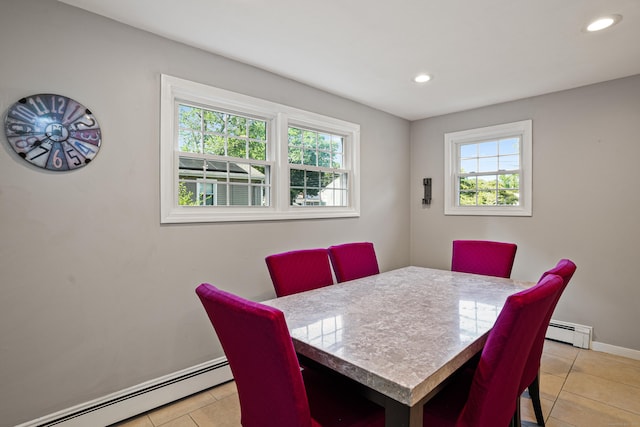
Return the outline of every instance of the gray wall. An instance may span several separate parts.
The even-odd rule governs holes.
[[[51,0],[2,0],[0,19],[0,106],[3,116],[9,106],[22,97],[39,93],[55,93],[73,98],[93,110],[103,132],[103,146],[92,164],[70,173],[51,173],[27,164],[12,151],[1,131],[0,144],[0,426],[15,425],[223,355],[193,289],[204,280],[257,301],[274,296],[263,257],[271,253],[303,247],[323,247],[344,241],[369,240],[375,244],[382,271],[409,264],[409,122],[255,68],[148,34]],[[159,217],[159,115],[160,72],[361,124],[361,217],[349,219],[160,226]]]
[[[442,268],[450,268],[451,244],[452,239],[471,238],[510,241],[519,244],[512,277],[527,280],[537,280],[541,273],[554,265],[561,258],[570,258],[577,264],[578,270],[557,307],[553,318],[593,326],[595,341],[640,351],[638,303],[640,299],[640,281],[637,270],[640,259],[640,227],[639,223],[640,197],[638,192],[640,156],[640,75],[591,86],[413,122],[411,128],[411,264]],[[443,161],[444,133],[516,121],[533,119],[533,216],[526,218],[450,216],[443,215]],[[423,177],[433,177],[433,201],[430,207],[421,207]]]

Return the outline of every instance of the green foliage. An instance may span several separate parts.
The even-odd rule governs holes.
[[[197,201],[195,196],[192,192],[188,190],[184,182],[180,182],[178,192],[178,206],[194,206],[198,205],[198,201]]]
[[[477,176],[461,177],[459,183],[459,202],[460,206],[511,206],[519,204],[519,175],[515,174],[508,175],[488,176]]]
[[[201,153],[245,159],[266,160],[267,132],[267,126],[265,121],[184,105],[180,105],[179,112],[179,147],[182,152]]]
[[[341,137],[309,130],[305,130],[293,127],[289,127],[288,132],[288,163],[293,164],[316,166],[330,168],[341,168],[343,163],[342,160],[342,141]]]

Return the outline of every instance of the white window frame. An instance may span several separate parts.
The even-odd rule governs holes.
[[[456,132],[445,133],[444,138],[445,170],[444,175],[444,211],[445,215],[510,216],[532,216],[532,120],[525,120],[516,122]],[[459,206],[458,201],[458,181],[459,171],[458,146],[467,143],[478,142],[514,136],[520,137],[521,142],[520,153],[520,193],[519,198],[520,204],[516,206]]]
[[[352,217],[360,217],[360,179],[359,175],[360,125],[241,94],[163,74],[161,78],[160,133],[160,185],[161,223],[227,222]],[[178,206],[178,106],[179,102],[201,105],[205,108],[220,109],[244,115],[256,116],[268,122],[267,162],[271,167],[270,206]],[[344,136],[344,170],[348,170],[349,182],[348,202],[346,207],[330,206],[289,206],[289,170],[287,146],[289,123],[293,126],[306,126],[322,131]]]

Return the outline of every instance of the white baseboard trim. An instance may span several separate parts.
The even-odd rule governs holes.
[[[592,341],[592,350],[597,351],[608,353],[633,359],[640,360],[640,351],[636,350],[612,345],[595,341]]]
[[[222,357],[125,389],[102,397],[16,426],[17,427],[48,427],[52,426],[69,427],[106,426],[126,419],[217,385],[228,381],[232,379],[231,371],[226,358]]]

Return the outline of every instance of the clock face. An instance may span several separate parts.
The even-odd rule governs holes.
[[[39,167],[54,171],[66,171],[80,168],[92,161],[98,152],[101,144],[101,132],[97,121],[91,111],[76,101],[64,96],[52,94],[38,94],[21,99],[9,108],[5,121],[5,132],[9,143],[16,152],[27,161]]]

